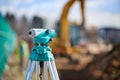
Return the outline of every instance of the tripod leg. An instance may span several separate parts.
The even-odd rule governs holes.
[[[28,80],[32,80],[32,76],[34,71],[35,65],[35,61],[32,61],[30,72],[28,78]]]
[[[47,61],[50,74],[50,75],[52,79],[53,80],[55,80],[55,76],[53,71],[52,66],[50,61]]]
[[[43,80],[43,74],[44,62],[42,61],[40,61],[40,76],[39,74],[40,80]]]
[[[28,75],[30,70],[31,64],[33,62],[29,61],[28,64],[25,77],[24,80],[27,80],[28,79]]]
[[[36,80],[40,80],[39,76],[40,72],[40,64],[37,60],[36,63]]]
[[[58,72],[57,71],[56,66],[54,61],[50,61],[53,69],[53,72],[55,76],[55,80],[59,80]]]
[[[47,65],[47,61],[45,61],[44,64],[44,80],[48,80],[48,70]]]

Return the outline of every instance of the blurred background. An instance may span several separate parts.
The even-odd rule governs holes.
[[[55,56],[55,60],[59,74],[60,80],[120,80],[120,4],[119,6],[120,2],[119,0],[23,0],[0,0],[0,55],[0,79],[3,80],[16,80],[23,80],[28,62],[29,56],[30,53],[33,46],[33,44],[32,39],[28,36],[28,32],[30,28],[40,28],[55,29],[56,33],[56,37],[55,38],[50,44],[51,47],[54,55]]]

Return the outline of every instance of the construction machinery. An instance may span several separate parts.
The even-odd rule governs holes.
[[[69,53],[67,54],[74,53],[80,53],[80,47],[79,49],[78,45],[72,46],[71,44],[71,40],[70,39],[71,35],[69,34],[71,34],[70,29],[71,31],[70,23],[68,19],[68,15],[70,10],[74,3],[78,1],[80,3],[80,7],[82,16],[82,21],[80,26],[78,27],[83,27],[84,29],[85,19],[85,0],[69,0],[65,5],[62,12],[60,20],[60,24],[59,31],[60,36],[56,37],[56,38],[51,44],[52,49],[53,47],[53,52],[57,54],[57,53],[60,54]],[[80,34],[75,34],[78,35]]]

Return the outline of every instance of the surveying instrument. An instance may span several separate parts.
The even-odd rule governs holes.
[[[51,79],[52,80],[59,80],[58,74],[54,60],[54,56],[53,56],[51,48],[49,46],[50,40],[51,42],[53,37],[54,39],[55,35],[55,31],[51,29],[52,30],[46,29],[36,29],[32,28],[34,29],[30,29],[28,33],[29,33],[29,36],[33,38],[34,46],[32,49],[32,51],[29,58],[28,66],[26,72],[26,74],[24,80],[32,80],[32,76],[36,65],[36,80],[48,80],[48,71],[49,71]]]

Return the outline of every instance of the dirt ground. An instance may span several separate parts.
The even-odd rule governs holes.
[[[20,59],[15,53],[9,58],[8,63],[9,64],[7,64],[5,69],[4,72],[2,79],[3,80],[16,80],[17,77],[17,80],[24,80],[25,72],[26,72],[26,68],[28,63],[28,59],[24,59],[26,60],[24,64],[24,70],[22,73],[20,70],[20,65],[19,67],[20,63]],[[58,56],[55,57],[56,66],[57,66],[58,71],[59,73],[61,69],[74,69],[78,70],[82,68],[86,65],[86,63],[90,62],[92,59],[92,57],[87,56],[83,56],[85,57],[78,55],[80,56],[76,55],[71,56],[73,57],[73,61],[71,62],[70,63],[69,58]],[[80,62],[81,65],[75,65],[77,64],[75,63],[79,64],[80,63],[78,62]],[[79,61],[77,61],[76,63],[76,59],[77,60],[81,60]],[[35,77],[36,76],[32,77],[35,78]],[[75,67],[77,68],[74,68]]]
[[[116,48],[105,54],[95,55],[97,56],[89,55],[73,54],[69,56],[55,56],[55,60],[56,64],[59,74],[60,80],[120,80],[120,46],[117,46]],[[27,62],[28,59],[26,57],[25,61],[26,60],[24,64],[25,69],[24,70],[22,73],[20,70],[20,69],[19,65],[20,61],[19,57],[15,54],[13,54],[10,58],[8,64],[8,65],[5,70],[3,75],[2,80],[24,80],[25,71],[26,71],[26,67],[28,63]],[[33,79],[34,80],[35,80],[35,73]]]

